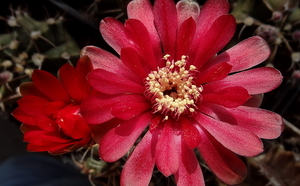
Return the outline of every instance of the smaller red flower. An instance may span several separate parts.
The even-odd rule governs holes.
[[[83,56],[78,60],[76,68],[68,64],[63,65],[58,72],[58,79],[48,72],[41,70],[35,70],[32,75],[32,82],[23,83],[20,87],[20,91],[23,97],[18,102],[19,107],[14,110],[12,114],[15,118],[22,122],[21,130],[24,134],[24,141],[29,143],[27,147],[27,151],[47,151],[52,154],[61,154],[73,151],[83,147],[87,147],[93,144],[90,127],[89,124],[84,121],[80,113],[80,103],[91,93],[91,88],[88,83],[86,77],[87,75],[93,68],[89,58],[87,56]]]

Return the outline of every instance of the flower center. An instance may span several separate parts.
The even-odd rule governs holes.
[[[200,85],[198,88],[194,83],[194,78],[196,71],[196,67],[191,64],[188,68],[186,64],[187,56],[183,55],[180,60],[176,61],[170,61],[170,55],[165,55],[163,59],[166,61],[166,66],[150,73],[146,79],[146,88],[145,95],[153,104],[153,109],[154,113],[159,112],[164,115],[166,121],[170,116],[177,120],[181,114],[191,114],[197,110],[197,106],[194,104],[198,101],[201,101],[201,92],[203,91],[203,87]]]

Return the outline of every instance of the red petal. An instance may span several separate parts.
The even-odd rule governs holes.
[[[277,138],[281,133],[283,129],[283,122],[281,116],[273,112],[264,109],[242,106],[235,108],[225,108],[221,106],[217,105],[210,105],[205,107],[210,107],[216,118],[222,121],[236,125],[238,125],[249,130],[261,138],[272,139]],[[212,115],[211,114],[206,112],[206,114]]]
[[[108,132],[104,136],[100,142],[99,150],[100,156],[103,160],[109,162],[113,162],[119,159],[123,156],[132,148],[138,137],[139,137],[151,120],[152,116],[150,112],[143,114],[131,120],[121,123],[121,125],[115,128],[114,128]]]
[[[133,47],[132,42],[129,38],[127,38],[125,33],[123,24],[119,21],[113,18],[108,17],[108,18],[103,19],[100,23],[100,31],[105,41],[119,54],[120,54],[122,48]]]
[[[32,75],[32,80],[37,89],[49,98],[53,100],[68,102],[70,102],[70,98],[60,81],[54,76],[51,74],[45,71],[41,70],[34,70],[33,74]]]
[[[112,108],[111,113],[116,117],[120,119],[127,120],[128,120],[137,116],[146,110],[147,110],[151,109],[151,105],[149,101],[145,99],[146,98],[142,95],[130,94],[126,94],[119,96],[119,98],[115,100],[115,103],[113,107]]]
[[[229,87],[237,86],[241,86],[247,90],[249,94],[259,94],[271,91],[272,90],[279,86],[282,81],[282,77],[280,72],[277,70],[273,68],[269,67],[260,67],[262,68],[258,68],[245,71],[241,72],[228,76],[224,79],[223,80],[210,83],[203,86],[204,90],[211,91],[216,91],[217,89],[221,89]]]
[[[283,130],[284,126],[284,124],[281,116],[273,112],[267,110],[256,108],[242,106],[237,108],[229,109],[229,112],[234,115],[239,126],[241,126],[251,131],[257,135],[258,137],[268,139],[273,139],[279,137]]]
[[[156,59],[162,58],[161,53],[161,46],[160,39],[158,35],[157,31],[154,25],[154,18],[152,6],[149,0],[136,0],[134,1],[130,1],[127,7],[127,11],[129,19],[136,19],[143,23],[144,26],[146,27],[149,34],[151,38],[151,45],[156,56]]]
[[[227,148],[232,151],[240,155],[245,156],[255,156],[259,154],[263,151],[263,145],[261,140],[255,135],[251,132],[244,128],[237,125],[234,125],[217,120],[203,114],[199,113],[199,114],[194,116],[194,117],[199,124],[199,125],[204,127],[214,138]]]
[[[84,77],[78,72],[76,68],[72,67],[70,64],[67,63],[61,67],[58,73],[58,75],[60,78],[62,84],[65,88],[65,89],[73,100],[77,103],[82,103],[80,102],[90,94],[91,88],[89,85],[85,76]]]
[[[223,15],[228,13],[230,8],[230,5],[228,1],[226,0],[208,0],[201,9],[200,14],[198,19],[197,30],[197,34],[196,34],[198,37],[205,33],[209,30],[216,19]]]
[[[169,120],[165,122],[160,136],[156,147],[155,158],[156,165],[159,170],[162,174],[167,177],[177,172],[179,164],[179,153],[177,148],[178,142],[174,139],[176,138],[172,125],[172,121]]]
[[[40,138],[47,141],[61,143],[69,143],[73,141],[69,139],[64,139],[67,137],[65,136],[60,136],[56,135],[58,136],[53,135],[53,137],[51,133],[45,132],[43,135],[41,132],[41,135],[38,135],[39,137]]]
[[[90,128],[87,123],[82,119],[84,118],[80,118],[79,120],[78,118],[74,124],[74,127],[70,135],[73,139],[82,139],[88,136],[90,136],[91,132]],[[88,144],[84,144],[81,146],[85,146]]]
[[[231,70],[231,72],[235,72],[244,70],[252,67],[259,64],[268,58],[270,51],[269,47],[265,40],[258,36],[254,36],[254,37],[249,38],[242,41],[236,45],[216,57],[209,62],[212,64],[214,64],[222,62],[226,62],[234,67]]]
[[[49,98],[39,91],[36,87],[33,82],[24,82],[26,83],[22,83],[20,86],[20,93],[21,93],[23,97],[29,95],[33,95],[39,97],[41,97],[45,99],[49,99]]]
[[[41,152],[50,150],[50,149],[54,147],[52,146],[56,146],[60,144],[55,143],[53,143],[46,145],[38,145],[31,143],[30,142],[27,146],[27,151],[32,152]],[[42,141],[44,140],[38,139],[35,141]]]
[[[134,81],[140,82],[140,79],[137,80],[138,75],[135,75],[135,72],[130,71],[122,62],[121,60],[112,54],[102,49],[92,46],[87,46],[82,49],[81,54],[82,55],[87,55],[90,59],[93,65],[94,70],[95,69],[103,69],[110,72],[121,75],[130,79]]]
[[[53,132],[58,131],[59,128],[57,124],[52,120],[45,116],[37,116],[35,121],[36,121],[36,126],[37,126],[43,130],[49,132]]]
[[[74,151],[82,149],[80,148],[90,147],[94,144],[93,140],[90,134],[91,133],[86,134],[82,133],[82,135],[86,135],[81,139],[77,140],[76,143],[69,148],[70,151]]]
[[[188,19],[191,18],[195,21],[197,21],[200,13],[200,8],[197,2],[191,1],[178,1],[178,3],[176,5],[177,12],[178,22],[179,27],[183,26],[181,24]],[[179,33],[178,35],[180,36]]]
[[[35,96],[28,95],[18,100],[19,107],[24,113],[28,115],[35,116],[44,115],[45,113],[45,106],[48,102],[48,101],[42,98]]]
[[[48,115],[52,114],[57,111],[64,108],[67,105],[64,102],[60,101],[54,101],[52,102],[46,103],[45,106],[44,111],[45,109],[45,114]]]
[[[92,65],[90,58],[86,55],[84,55],[78,59],[76,66],[77,71],[79,72],[80,76],[85,78],[93,69],[93,63]]]
[[[143,86],[132,81],[118,74],[113,73],[102,69],[95,69],[89,74],[88,79],[89,82],[94,89],[102,93],[109,94],[122,94],[133,93],[142,94],[145,90],[144,86]]]
[[[204,34],[200,35],[196,42],[195,46],[191,46],[190,54],[188,54],[192,62],[195,66],[199,68],[200,67],[204,64],[222,49],[231,39],[235,32],[236,26],[236,24],[234,16],[230,15],[223,15],[216,19],[213,23],[210,29]],[[222,30],[222,32],[219,31]]]
[[[164,53],[164,54],[168,54],[172,56],[175,56],[175,45],[176,41],[177,21],[177,15],[176,8],[175,4],[173,0],[157,0],[154,2],[154,6],[153,8],[155,20],[155,25],[160,37]]]
[[[145,79],[148,75],[148,73],[146,73],[151,71],[151,67],[148,66],[147,63],[143,63],[141,58],[140,57],[140,56],[134,49],[130,48],[125,48],[121,50],[121,55],[120,57],[125,66],[131,70],[133,72],[139,76],[141,80]]]
[[[191,46],[191,47],[190,51],[192,55],[189,55],[190,59],[194,59],[191,57],[196,55],[198,50],[199,44],[201,45],[203,44],[198,42],[201,37],[203,37],[212,26],[212,24],[215,24],[216,19],[223,15],[227,14],[229,12],[230,6],[227,0],[210,0],[205,3],[203,7],[201,8],[199,17],[197,21],[197,26],[194,40]]]
[[[23,112],[20,107],[17,107],[12,113],[13,116],[18,120],[23,123],[30,125],[35,125],[35,117],[28,115]]]
[[[89,57],[92,63],[94,69],[99,69],[97,68],[108,70],[106,71],[114,72],[120,74],[122,74],[123,68],[124,70],[124,66],[121,61],[121,60],[112,54],[100,48],[92,46],[85,46],[81,51],[81,56],[83,56],[85,55]]]
[[[228,75],[232,68],[232,66],[225,62],[223,63],[219,63],[215,65],[208,68],[207,68],[204,66],[199,72],[199,74],[196,80],[196,84],[198,84],[198,85],[210,82],[217,81],[221,80],[228,76]]]
[[[97,124],[105,122],[115,117],[111,114],[111,109],[114,102],[118,97],[101,94],[97,93],[99,94],[96,94],[92,95],[83,101],[81,105],[80,112],[82,116],[88,123],[93,124]]]
[[[174,175],[176,180],[177,186],[205,186],[204,180],[201,169],[199,165],[199,163],[195,155],[193,150],[186,146],[184,142],[178,147],[180,150],[179,167],[178,172]]]
[[[145,60],[145,63],[150,66],[152,70],[156,70],[157,68],[157,63],[152,46],[148,43],[151,43],[151,39],[149,34],[143,23],[138,20],[132,19],[130,19],[125,22],[125,33],[129,39],[130,38],[135,44],[136,50],[142,57],[143,55],[143,60]]]
[[[28,125],[23,123],[22,125],[21,123],[20,129],[22,133],[26,133],[32,131],[37,131],[42,130],[38,127],[33,125]]]
[[[239,157],[227,149],[217,141],[208,133],[204,130],[198,129],[201,134],[201,144],[200,142],[198,148],[199,150],[201,155],[206,163],[215,175],[227,184],[232,185],[238,184],[244,180],[247,174],[247,169],[245,165],[239,158]]]
[[[71,141],[68,139],[63,138],[63,136],[59,136],[57,133],[42,131],[31,131],[24,134],[24,141],[40,146],[44,145],[48,145],[52,143],[67,143]]]
[[[62,109],[56,112],[54,115],[56,123],[60,126],[61,132],[70,137],[72,137],[73,131],[76,130],[87,130],[86,125],[86,124],[83,126],[82,127],[76,126],[76,124],[78,120],[82,120],[82,118],[79,114],[79,106],[68,105]],[[75,130],[75,127],[79,127],[77,128]]]
[[[157,132],[153,131],[152,133],[148,132],[146,134],[141,141],[137,146],[125,164],[121,175],[121,185],[128,185],[148,186],[151,178],[154,167],[155,161],[154,155],[156,143],[157,143]]]
[[[263,100],[263,94],[254,94],[256,95],[251,95],[251,98],[246,101],[243,105],[245,106],[256,107],[260,107],[261,104]]]
[[[226,107],[236,107],[241,105],[245,103],[250,97],[250,96],[247,91],[247,90],[241,87],[229,87],[227,88],[226,88],[209,93],[203,92],[202,96],[203,98],[202,102],[207,102],[214,103],[222,105]]]
[[[62,143],[64,144],[53,142],[49,142],[49,144],[39,145],[37,145],[33,143],[29,143],[26,150],[36,152],[47,151],[51,154],[56,155],[60,155],[72,151],[68,149],[76,142],[66,143]],[[48,142],[41,139],[36,139],[36,142],[41,141],[41,143],[43,143]]]
[[[157,34],[154,24],[154,17],[151,2],[147,0],[136,0],[128,3],[127,8],[128,19],[136,19],[143,23],[147,29],[149,33],[153,33],[153,35]]]
[[[96,143],[100,143],[100,141],[107,132],[118,126],[119,126],[120,123],[125,122],[119,119],[115,118],[101,124],[91,125],[91,131],[93,138]]]
[[[193,149],[197,147],[201,139],[201,137],[198,131],[194,125],[194,124],[190,122],[187,118],[183,117],[181,117],[179,121],[180,125],[181,123],[182,137],[189,148]]]
[[[183,55],[187,55],[188,51],[193,40],[196,28],[196,24],[194,20],[191,18],[190,18],[186,20],[180,25],[177,36],[177,42],[176,47],[177,45],[176,54],[176,59],[181,59],[182,54]],[[179,1],[182,2],[184,1]]]
[[[155,115],[154,116],[154,117],[151,121],[149,125],[149,128],[150,132],[151,132],[159,126],[159,125],[163,120],[163,115],[159,114]]]
[[[49,147],[49,151],[48,149],[49,154],[54,155],[60,155],[71,152],[72,151],[74,151],[70,149],[72,148],[74,143],[77,143],[75,142],[71,142],[73,143],[62,144],[58,144],[54,145],[51,147]],[[78,150],[77,148],[76,150]]]

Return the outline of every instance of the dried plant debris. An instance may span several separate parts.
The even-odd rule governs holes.
[[[239,186],[254,186],[252,185],[259,186],[298,186],[300,182],[300,162],[299,155],[292,151],[286,151],[282,145],[274,145],[268,152],[259,156],[252,158],[246,158],[248,169],[248,175],[246,179],[243,183],[236,185]],[[221,186],[222,183],[218,184]]]

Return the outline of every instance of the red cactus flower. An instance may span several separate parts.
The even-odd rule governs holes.
[[[125,155],[135,144],[138,138],[142,137],[127,161],[121,175],[121,185],[148,185],[155,165],[166,177],[174,174],[177,185],[204,185],[204,181],[198,161],[194,153],[194,149],[198,149],[202,157],[213,172],[226,184],[235,184],[242,181],[246,175],[246,167],[236,154],[244,156],[254,156],[260,154],[263,150],[262,138],[272,139],[277,137],[281,134],[283,127],[282,119],[278,114],[258,108],[261,100],[261,94],[275,89],[282,82],[282,77],[279,71],[273,68],[265,67],[250,69],[268,58],[270,51],[265,41],[259,37],[252,37],[239,43],[221,54],[217,54],[230,40],[234,34],[236,27],[234,16],[227,14],[229,10],[229,3],[225,0],[208,0],[200,11],[199,5],[193,1],[187,0],[180,1],[176,4],[171,0],[155,0],[153,7],[148,0],[135,0],[130,2],[127,8],[129,19],[123,24],[112,18],[105,18],[100,25],[100,30],[104,38],[113,49],[120,55],[120,59],[102,49],[91,46],[86,46],[81,53],[90,57],[95,69],[88,75],[88,81],[96,91],[82,103],[82,114],[86,121],[93,124],[98,124],[93,129],[97,140],[100,144],[99,149],[100,156],[104,161],[113,162]],[[102,137],[102,128],[112,128]]]
[[[20,87],[20,91],[23,97],[18,102],[19,107],[14,110],[12,114],[15,118],[22,122],[21,129],[24,134],[24,141],[29,143],[27,147],[28,151],[48,151],[52,154],[61,154],[76,150],[83,147],[87,147],[91,145],[93,141],[91,135],[91,127],[82,119],[80,112],[80,103],[91,93],[91,88],[88,84],[86,77],[88,73],[92,70],[92,65],[88,56],[84,56],[78,60],[76,68],[71,66],[70,64],[66,64],[61,67],[58,74],[59,80],[48,72],[41,70],[34,70],[32,77],[32,82],[23,83]]]

